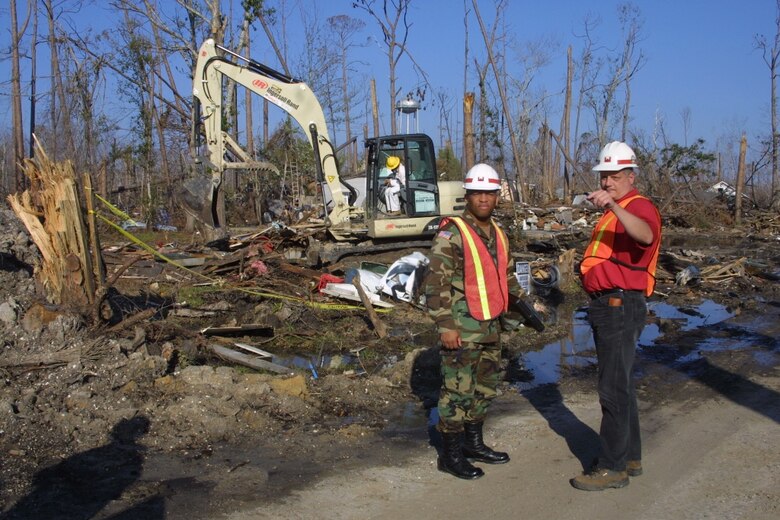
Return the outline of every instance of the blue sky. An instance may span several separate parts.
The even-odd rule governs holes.
[[[637,0],[644,21],[643,40],[639,45],[647,61],[632,83],[632,126],[650,135],[659,116],[663,118],[668,137],[680,143],[684,138],[681,111],[690,110],[689,141],[702,136],[711,145],[721,136],[737,136],[744,130],[751,140],[769,133],[769,70],[754,46],[754,35],[764,33],[771,41],[775,32],[775,2],[771,0]],[[566,45],[573,44],[575,59],[582,41],[574,35],[581,32],[586,13],[601,17],[601,23],[594,32],[595,39],[606,47],[618,49],[620,41],[616,7],[620,2],[609,0],[551,0],[544,2],[525,0],[509,0],[510,6],[504,21],[522,49],[528,42],[546,41],[551,60],[538,74],[532,85],[549,93],[550,120],[555,128],[559,124],[566,65]],[[419,64],[425,69],[435,88],[447,91],[458,112],[463,88],[463,0],[414,0],[411,11],[413,25],[408,44]],[[320,14],[320,20],[338,13],[366,19],[365,39],[372,35],[381,41],[376,24],[362,12],[352,8],[350,0],[318,0],[306,12]],[[378,45],[361,50],[364,60],[377,64],[371,68],[380,88],[381,104],[386,98],[386,59]],[[98,26],[108,18],[99,7],[91,7],[75,17],[79,27]],[[288,35],[291,45],[303,39],[303,29],[297,22],[296,0],[285,0],[290,11]],[[6,129],[10,126],[9,84],[2,81],[0,88],[0,120]],[[420,129],[434,135],[438,132],[438,111],[434,109],[420,113]],[[0,47],[5,51],[11,41],[7,5],[0,8]],[[472,56],[483,53],[483,43],[473,16],[469,26]],[[400,69],[403,89],[412,88],[416,82],[406,59]],[[493,0],[479,0],[480,12],[486,23],[494,21]],[[277,67],[269,45],[263,49],[258,45],[252,55]],[[9,78],[10,63],[6,59],[0,65],[0,77]],[[47,89],[45,78],[38,83],[39,93]],[[45,46],[39,46],[39,58],[44,59]],[[257,32],[253,39],[259,43],[264,37]],[[20,11],[24,8],[25,0],[18,0]],[[117,101],[106,95],[105,103]],[[39,73],[46,74],[41,63]],[[23,77],[30,78],[26,68]],[[29,68],[29,59],[22,66]]]
[[[769,69],[754,46],[754,34],[761,33],[772,39],[775,33],[775,2],[771,0],[645,0],[637,2],[645,20],[643,32],[646,38],[639,44],[647,59],[632,85],[632,103],[633,125],[651,133],[658,114],[662,115],[671,138],[679,142],[683,141],[682,109],[690,109],[689,139],[703,136],[711,144],[720,134],[747,131],[749,136],[770,133],[769,101],[770,93]],[[511,0],[507,20],[520,42],[534,41],[546,36],[559,42],[559,47],[540,78],[550,91],[558,91],[564,86],[566,66],[566,47],[570,42],[574,47],[575,59],[580,41],[573,34],[582,32],[583,21],[587,13],[597,14],[603,20],[595,35],[604,45],[618,49],[619,28],[615,7],[619,3],[606,0],[556,0],[545,2]],[[448,4],[453,8],[437,12],[430,31],[424,31],[425,41],[418,46],[415,33],[410,46],[431,49],[431,57],[416,51],[419,61],[426,63],[432,78],[451,77],[459,92],[462,86],[463,54],[462,35],[448,36],[437,27],[462,27],[462,1],[428,1],[422,3],[430,6]],[[491,2],[479,2],[484,21],[492,20]],[[481,43],[476,37],[477,26],[473,22],[470,27],[473,51]],[[420,26],[432,14],[420,8]],[[557,126],[560,115],[551,119]]]

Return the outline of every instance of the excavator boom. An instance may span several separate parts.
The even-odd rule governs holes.
[[[207,39],[200,48],[194,74],[193,94],[200,111],[200,121],[204,126],[206,152],[204,158],[212,174],[211,183],[206,185],[202,180],[191,184],[194,188],[183,196],[185,208],[202,222],[217,230],[224,229],[224,218],[215,207],[221,205],[219,191],[224,171],[240,168],[268,170],[272,168],[268,163],[255,162],[224,130],[223,79],[229,79],[269,101],[289,114],[303,129],[315,153],[318,181],[328,184],[331,200],[326,217],[326,225],[337,238],[348,235],[351,215],[362,212],[360,208],[351,207],[344,195],[336,161],[335,150],[328,132],[322,109],[316,97],[305,83],[285,75],[251,59],[245,58],[215,43],[213,39]],[[200,199],[204,202],[197,208],[196,199]],[[201,189],[201,196],[195,193]],[[240,160],[231,160],[231,156]]]

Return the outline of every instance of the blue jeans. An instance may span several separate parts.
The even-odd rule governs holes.
[[[600,430],[601,450],[599,458],[599,467],[619,471],[625,471],[627,460],[641,460],[641,440],[635,386],[632,373],[637,342],[640,334],[644,327],[647,313],[646,300],[643,293],[636,291],[625,291],[605,295],[592,300],[589,309],[589,320],[594,336],[598,362],[598,386],[599,400],[602,410],[602,418]]]

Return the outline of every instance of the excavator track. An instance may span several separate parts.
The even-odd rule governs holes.
[[[426,240],[402,241],[383,243],[377,244],[369,241],[358,244],[336,243],[320,243],[319,248],[316,252],[319,259],[322,263],[327,264],[335,263],[347,256],[364,255],[412,248],[429,249],[432,243],[431,239]],[[309,257],[311,259],[314,252],[310,249],[318,247],[314,244],[310,246]]]

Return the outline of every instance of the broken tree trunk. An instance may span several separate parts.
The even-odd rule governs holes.
[[[360,280],[359,274],[355,274],[352,282],[356,289],[372,323],[379,338],[384,338],[387,334],[387,327],[378,317],[368,296],[362,286]]]
[[[465,92],[463,103],[463,128],[464,150],[464,171],[468,171],[476,162],[475,138],[473,126],[473,116],[474,92]]]
[[[747,139],[744,133],[741,138],[736,188],[735,201],[735,224],[740,225],[742,221],[742,198],[745,179],[745,162],[747,146]]]
[[[42,255],[42,264],[35,268],[36,281],[44,289],[47,300],[51,303],[71,308],[85,316],[89,315],[95,300],[96,278],[90,248],[90,237],[86,227],[72,165],[70,162],[55,163],[50,160],[37,142],[38,152],[35,160],[25,160],[23,167],[33,187],[37,188],[34,194],[29,191],[9,195],[8,200],[17,217],[23,222]],[[99,251],[94,257],[100,259]]]

